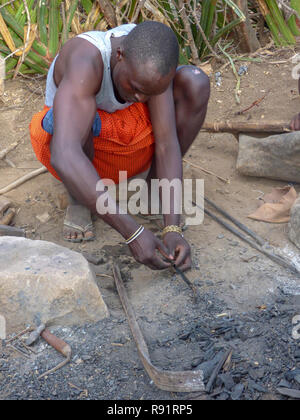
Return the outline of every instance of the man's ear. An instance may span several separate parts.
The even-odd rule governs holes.
[[[117,48],[117,59],[118,61],[122,61],[124,58],[124,50],[121,46]]]

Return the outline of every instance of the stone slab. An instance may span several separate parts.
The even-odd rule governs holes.
[[[237,161],[237,169],[240,174],[250,176],[261,177],[291,182],[295,182],[300,183],[300,131],[284,134],[274,135],[264,138],[259,138],[243,134],[239,135],[239,151]]]

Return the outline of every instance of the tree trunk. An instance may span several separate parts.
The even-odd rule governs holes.
[[[234,31],[236,36],[240,41],[239,46],[242,53],[248,53],[253,52],[260,48],[261,46],[257,38],[256,33],[251,23],[250,16],[248,10],[248,0],[236,0],[235,3],[246,16],[246,21],[241,23]]]

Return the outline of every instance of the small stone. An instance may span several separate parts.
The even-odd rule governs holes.
[[[267,392],[265,388],[258,384],[254,381],[250,379],[248,381],[248,387],[250,390],[254,390],[260,392],[265,393]]]
[[[294,380],[296,382],[299,384],[300,384],[300,374],[296,374],[298,375],[295,375]]]
[[[296,359],[300,359],[300,349],[298,350],[296,350],[294,354],[294,356]]]
[[[225,388],[226,389],[230,391],[234,388],[235,384],[235,383],[231,375],[227,373],[225,374],[220,374],[219,377],[223,384],[224,384]]]
[[[290,381],[289,383],[287,380],[285,380],[283,379],[279,382],[278,387],[289,388],[291,387]]]
[[[49,212],[45,212],[45,213],[38,215],[36,217],[40,222],[44,224],[45,223],[49,221],[50,217],[51,216],[47,213]]]
[[[294,380],[296,376],[300,375],[300,369],[294,369],[296,370],[289,371],[285,373],[285,379],[290,382]]]
[[[231,399],[234,400],[239,400],[242,395],[244,391],[244,385],[242,384],[237,384],[233,389],[231,393]]]

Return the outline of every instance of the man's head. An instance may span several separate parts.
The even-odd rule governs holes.
[[[144,102],[151,96],[163,93],[167,88],[175,75],[176,69],[178,64],[179,50],[177,39],[173,31],[167,26],[161,23],[152,21],[147,21],[138,25],[125,37],[117,51],[117,63],[113,72],[113,80],[121,98],[126,101],[131,102],[137,101]]]

